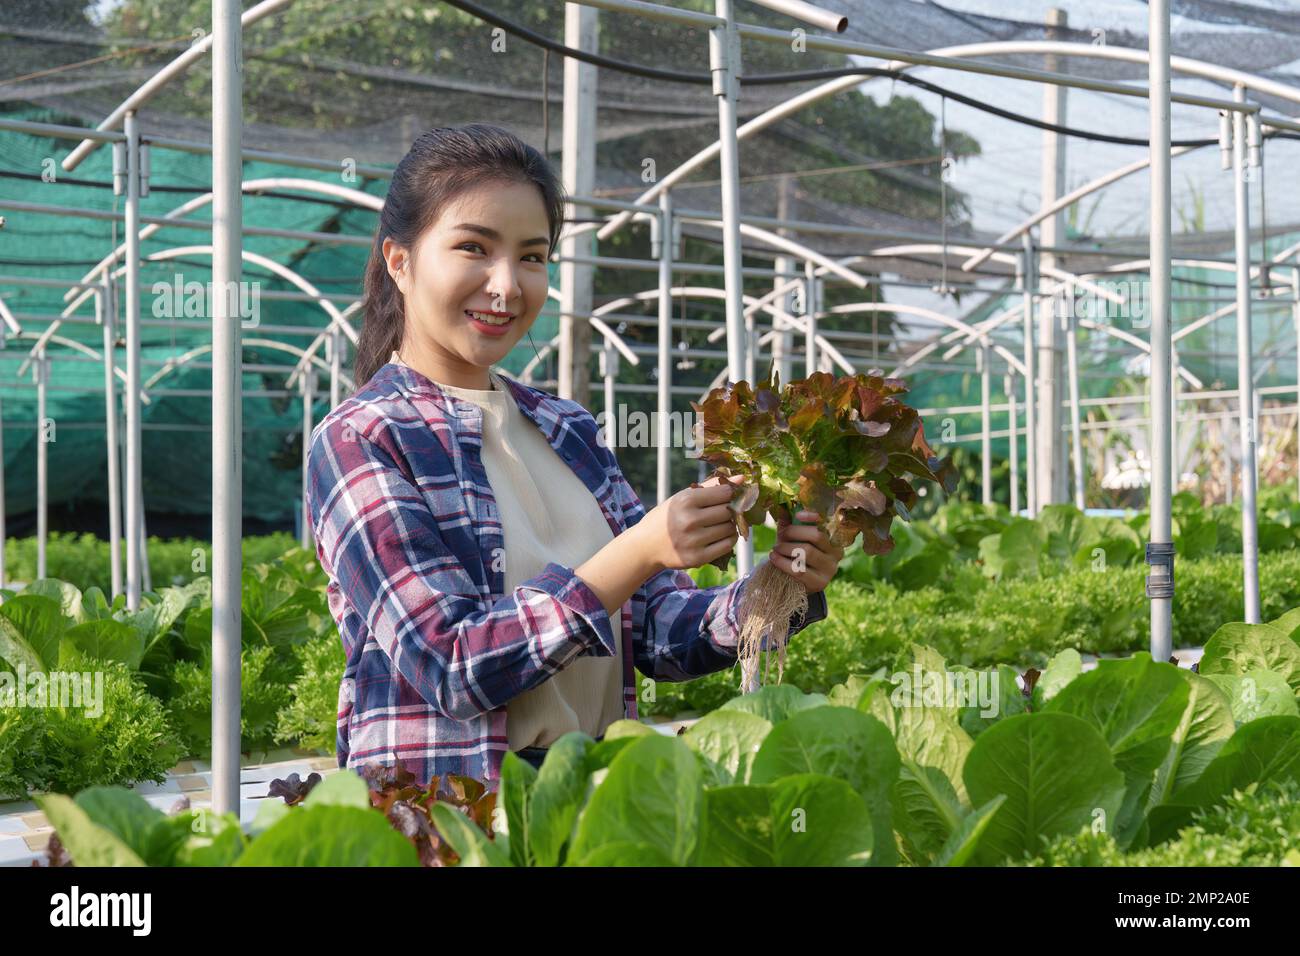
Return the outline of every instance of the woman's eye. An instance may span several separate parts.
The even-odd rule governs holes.
[[[458,249],[465,249],[468,251],[471,247],[480,253],[484,253],[485,251],[480,243],[470,241],[462,243],[457,246]],[[531,259],[540,264],[546,263],[546,255],[534,253],[524,257],[527,259]]]

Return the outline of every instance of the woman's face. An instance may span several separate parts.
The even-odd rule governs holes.
[[[463,191],[446,206],[439,217],[419,238],[413,255],[390,239],[383,241],[383,252],[389,271],[405,298],[406,328],[401,350],[403,361],[439,383],[474,389],[491,388],[487,369],[500,361],[527,332],[547,299],[550,225],[541,193],[536,184],[521,182],[483,184]],[[491,325],[491,319],[510,317],[504,325]]]

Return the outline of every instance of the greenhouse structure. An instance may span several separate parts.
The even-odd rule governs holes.
[[[570,201],[537,328],[501,365],[520,381],[584,404],[611,430],[638,409],[656,423],[644,453],[618,452],[648,508],[707,473],[686,423],[720,387],[817,375],[903,379],[935,453],[973,464],[959,498],[1027,520],[1068,504],[1098,520],[1148,508],[1140,543],[1151,662],[1176,661],[1176,543],[1191,533],[1175,517],[1179,492],[1239,509],[1239,606],[1226,619],[1264,627],[1259,551],[1279,523],[1258,517],[1264,483],[1300,496],[1300,218],[1292,183],[1300,149],[1300,13],[1272,3],[1237,3],[1205,32],[1170,0],[1148,0],[1143,29],[1096,29],[1085,11],[970,3],[949,7],[885,0],[575,1],[539,13],[522,2],[356,3],[356,60],[338,59],[313,31],[330,6],[311,0],[211,0],[212,22],[155,24],[137,10],[92,58],[84,26],[0,13],[0,100],[0,589],[21,588],[3,547],[34,513],[35,579],[46,579],[51,511],[77,499],[106,508],[112,593],[130,613],[153,607],[145,514],[211,516],[210,551],[194,569],[209,574],[212,811],[240,813],[241,655],[248,625],[241,540],[249,527],[291,527],[301,548],[316,551],[306,484],[313,429],[359,388],[352,368],[363,320],[362,274],[395,163],[422,130],[474,121],[508,127],[556,162]],[[862,151],[848,136],[849,96],[870,103],[883,128],[890,98],[913,97],[935,133],[923,159]],[[427,59],[387,66],[361,53],[371,4],[413,29],[460,25]],[[1018,141],[1040,154],[1032,170],[1005,168],[1006,184],[974,178]],[[1294,697],[1300,677],[1298,637],[1277,663]],[[735,574],[756,568],[754,536],[737,543]],[[987,185],[998,209],[968,214]],[[790,167],[800,150],[835,162]],[[1094,232],[1081,218],[1088,209],[1112,223]],[[1193,211],[1175,206],[1185,171]],[[843,166],[863,179],[823,186]],[[897,201],[868,204],[858,183]]]

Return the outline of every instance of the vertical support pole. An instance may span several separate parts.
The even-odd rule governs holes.
[[[1039,302],[1038,384],[1038,434],[1035,447],[1037,473],[1035,507],[1068,500],[1066,445],[1062,438],[1062,408],[1063,352],[1058,318],[1051,297],[1043,297]],[[1040,207],[1050,206],[1065,192],[1066,138],[1051,130],[1044,130],[1042,137]],[[1043,86],[1043,119],[1047,124],[1066,125],[1067,87],[1051,84]],[[1040,246],[1051,248],[1060,245],[1064,232],[1064,214],[1059,211],[1044,219],[1039,227]],[[1049,40],[1058,38],[1067,25],[1067,15],[1063,9],[1050,8],[1046,20],[1046,36]],[[1044,58],[1044,70],[1059,73],[1065,67],[1064,59],[1050,54]],[[1042,270],[1059,265],[1055,252],[1044,250],[1041,255]]]
[[[126,112],[124,127],[126,138],[125,269],[125,305],[126,383],[124,391],[126,435],[125,459],[126,469],[125,480],[127,551],[126,592],[128,610],[139,610],[142,583],[141,532],[142,438],[141,434],[140,301],[139,233],[140,229],[140,155],[138,125],[135,110]]]
[[[5,549],[7,540],[7,534],[5,518],[5,505],[6,497],[5,493],[4,472],[5,458],[3,442],[3,410],[2,403],[0,403],[0,588],[6,587]],[[0,350],[5,347],[0,343]],[[1,341],[4,335],[0,335]]]
[[[242,55],[241,4],[236,0],[214,0],[212,10],[212,241],[213,301],[211,305],[213,332],[212,367],[212,731],[213,811],[239,813],[241,680],[242,372],[239,296],[221,290],[238,290],[242,263]]]
[[[1297,479],[1297,494],[1300,498],[1300,267],[1292,269],[1293,296],[1293,317],[1295,329],[1297,350],[1297,362],[1296,366],[1297,380],[1297,461],[1296,465]],[[1300,263],[1300,253],[1296,260]]]
[[[330,334],[326,342],[330,367],[330,405],[331,409],[338,406],[342,399],[342,337],[336,325],[331,327]]]
[[[48,458],[46,422],[47,414],[47,388],[50,371],[48,359],[42,346],[33,367],[37,391],[37,580],[47,578],[48,492]]]
[[[152,591],[151,569],[148,554],[146,517],[146,511],[143,498],[142,486],[139,504],[140,524],[140,553],[142,584],[143,591]]]
[[[1245,619],[1247,623],[1260,623],[1256,495],[1256,447],[1258,422],[1254,414],[1254,397],[1250,287],[1248,167],[1246,156],[1247,143],[1246,114],[1235,110],[1232,115],[1235,218],[1235,244],[1238,380],[1240,424],[1242,535]],[[1245,102],[1245,87],[1239,83],[1234,86],[1234,101]]]
[[[809,259],[805,264],[804,298],[806,323],[805,344],[805,377],[811,376],[818,369],[816,337],[817,331],[817,313],[820,307],[819,296],[819,287],[814,263]]]
[[[573,262],[573,257],[594,255],[596,248],[593,231],[561,240],[559,342],[557,355],[559,396],[587,405],[590,399],[589,369],[591,345],[591,327],[588,317],[592,307],[593,270],[590,265]],[[563,183],[569,194],[591,195],[594,191],[596,159],[596,100],[598,75],[596,66],[571,58],[564,60],[564,97],[561,171]],[[599,44],[599,10],[576,3],[565,3],[565,42],[569,47],[597,53]],[[573,219],[591,215],[592,210],[586,205],[570,204],[566,215]]]
[[[1018,514],[1020,507],[1018,429],[1018,414],[1015,390],[1014,373],[1008,372],[1006,377],[1004,391],[1008,404],[1010,483],[1009,502],[1012,515]]]
[[[102,326],[103,358],[105,381],[105,411],[111,583],[110,604],[122,590],[121,534],[120,457],[116,395],[115,345],[116,333],[116,291],[107,274],[110,270],[106,270],[95,296],[97,315]]]
[[[671,493],[670,425],[672,406],[671,388],[673,377],[672,344],[672,293],[673,261],[675,249],[675,228],[670,190],[666,190],[659,196],[658,245],[652,254],[657,252],[659,269],[658,330],[658,366],[657,399],[658,424],[656,458],[656,478],[657,502],[662,503]],[[686,439],[686,429],[681,429],[682,440]]]
[[[313,423],[312,410],[315,398],[316,384],[316,372],[314,368],[308,367],[300,379],[300,387],[302,398],[302,436],[301,511],[300,545],[306,550],[314,550],[312,520],[307,497],[309,473],[308,465]]]
[[[1180,404],[1182,385],[1179,374],[1181,363],[1175,345],[1171,349],[1171,370],[1170,377],[1171,399],[1170,437],[1171,459],[1171,495],[1177,493],[1180,480],[1182,459],[1179,442],[1179,426]]]
[[[617,372],[619,356],[610,339],[606,338],[600,356],[600,370],[603,377],[603,394],[605,415],[608,428],[617,428],[617,410],[615,406],[615,378]]]
[[[1069,398],[1071,410],[1071,431],[1073,462],[1074,499],[1076,507],[1082,511],[1085,507],[1084,462],[1083,463],[1084,450],[1082,445],[1079,397],[1079,376],[1077,352],[1077,321],[1072,307],[1065,311]]]
[[[990,351],[987,338],[982,341],[976,354],[979,367],[981,392],[981,465],[982,501],[985,506],[993,504],[992,483],[990,400]]]
[[[743,285],[740,230],[739,151],[737,136],[737,108],[740,91],[741,47],[731,0],[715,0],[715,14],[724,24],[712,29],[709,36],[710,68],[713,80],[712,90],[718,103],[724,266],[725,309],[727,333],[728,377],[733,383],[744,379],[748,347],[743,312]],[[737,573],[742,577],[753,569],[753,536],[736,542]]]
[[[1172,654],[1172,601],[1174,593],[1174,545],[1172,541],[1170,444],[1172,340],[1170,299],[1171,291],[1171,213],[1169,0],[1149,0],[1149,150],[1151,183],[1150,244],[1151,309],[1149,399],[1151,411],[1151,455],[1150,538],[1146,548],[1146,563],[1152,568],[1146,579],[1146,594],[1150,602],[1150,653],[1155,661],[1168,661]]]
[[[792,379],[793,329],[781,317],[774,317],[772,354],[780,382],[787,383]],[[778,199],[777,219],[783,222],[790,218],[790,196],[792,189],[792,179],[789,175],[781,177]],[[777,255],[774,262],[776,275],[774,286],[790,280],[780,274],[793,271],[797,264],[795,259],[786,255]],[[792,305],[795,293],[789,290],[779,300],[781,310],[793,315]],[[789,236],[789,228],[782,226],[777,229],[777,235]]]
[[[1027,229],[1022,237],[1023,247],[1018,276],[1023,294],[1023,360],[1026,370],[1024,381],[1025,393],[1026,440],[1026,508],[1028,518],[1036,517],[1038,510],[1038,491],[1036,401],[1037,397],[1036,348],[1034,335],[1037,281],[1035,255],[1032,237]]]

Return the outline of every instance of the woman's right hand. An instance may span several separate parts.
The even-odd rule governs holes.
[[[737,476],[727,481],[715,477],[698,486],[689,487],[673,495],[649,511],[634,528],[640,533],[649,559],[658,570],[697,568],[727,554],[733,549],[739,536],[729,505],[736,486],[744,480]]]

